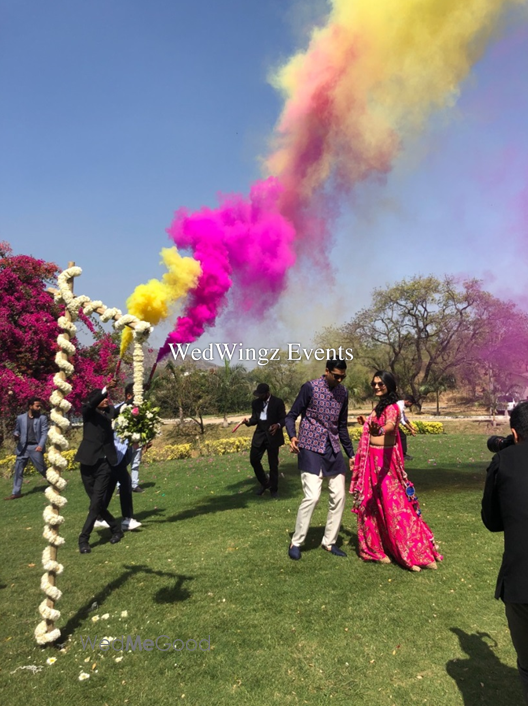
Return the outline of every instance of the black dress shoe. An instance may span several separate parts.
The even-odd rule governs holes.
[[[262,486],[256,491],[256,495],[258,496],[262,496],[265,493],[268,488],[268,486]]]
[[[279,499],[279,495],[277,491],[271,491],[270,494],[271,494],[271,498],[275,499]]]
[[[110,543],[115,544],[119,542],[124,537],[124,533],[120,530],[118,530],[112,535],[110,539]]]
[[[345,552],[340,549],[334,544],[329,546],[321,545],[321,548],[329,553],[330,553],[336,556],[342,557],[346,557],[347,555]]]
[[[144,489],[139,486],[135,486],[137,487],[132,488],[132,492],[139,493],[143,493],[144,491]]]
[[[91,548],[88,543],[84,543],[79,545],[79,550],[81,554],[84,554],[91,553]]]

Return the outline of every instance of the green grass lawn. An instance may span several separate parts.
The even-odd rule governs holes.
[[[345,510],[341,535],[348,558],[333,557],[319,549],[327,512],[326,491],[315,513],[302,561],[292,562],[286,552],[302,493],[294,459],[284,449],[279,501],[254,496],[256,486],[246,454],[145,465],[140,476],[146,493],[134,495],[136,516],[144,525],[115,546],[108,543],[109,531],[93,532],[91,555],[79,555],[76,540],[88,508],[78,473],[70,473],[62,533],[68,542],[58,553],[65,568],[57,583],[64,594],[57,606],[62,613],[59,623],[65,637],[63,649],[37,647],[32,634],[39,618],[42,536],[43,482],[32,475],[21,500],[3,503],[1,520],[2,556],[0,579],[2,661],[0,677],[3,703],[12,706],[58,702],[77,706],[131,704],[262,705],[281,704],[403,706],[408,704],[518,706],[522,699],[502,605],[492,597],[502,550],[502,535],[489,534],[480,521],[480,498],[489,457],[483,436],[444,435],[410,438],[409,476],[415,483],[425,517],[446,555],[437,572],[410,573],[396,566],[364,563],[356,555],[355,515]],[[80,639],[140,635],[143,640],[165,635],[173,640],[210,640],[211,651],[159,651],[111,652],[84,650]],[[10,481],[0,480],[3,496],[11,493]],[[80,672],[90,673],[90,679],[79,681]],[[58,659],[52,666],[45,664],[50,655]],[[118,500],[111,505],[118,515]],[[32,664],[41,670],[22,669]]]

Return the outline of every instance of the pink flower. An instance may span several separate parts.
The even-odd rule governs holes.
[[[136,416],[139,415],[139,411],[138,407],[134,407],[131,411],[132,415]]]

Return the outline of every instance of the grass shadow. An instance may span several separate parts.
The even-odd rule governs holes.
[[[186,581],[191,581],[194,577],[177,574],[170,572],[157,571],[143,565],[125,566],[125,571],[113,581],[106,585],[72,616],[61,630],[61,635],[57,642],[62,643],[79,628],[93,610],[100,608],[111,594],[120,588],[130,579],[137,574],[145,574],[176,579],[174,587],[161,587],[154,595],[153,600],[157,603],[171,603],[180,602],[190,599],[191,593],[182,585]]]
[[[418,491],[440,491],[448,493],[461,491],[482,491],[484,486],[485,476],[485,470],[481,465],[473,464],[461,464],[461,466],[454,469],[439,468],[435,467],[434,471],[430,468],[405,468],[408,474],[410,479],[416,487]]]
[[[193,580],[193,577],[178,575],[174,586],[170,587],[164,587],[158,590],[154,596],[154,602],[160,604],[170,604],[184,601],[190,598],[191,595],[187,588],[183,586],[184,582]]]
[[[98,540],[89,542],[92,549],[109,543],[112,535],[108,528],[99,528],[93,530],[91,537],[92,539],[94,537],[94,533],[97,533]],[[153,516],[162,514],[165,512],[165,508],[158,508],[150,510],[145,510],[134,514],[135,519],[143,522],[146,518]]]
[[[222,495],[208,496],[194,506],[166,518],[164,522],[177,522],[205,515],[229,510],[246,508],[248,505],[248,501],[254,497],[255,501],[262,500],[252,493],[253,487],[245,492],[240,490],[240,486],[247,486],[249,481],[245,480],[227,487],[234,490],[238,488],[238,492]]]
[[[139,484],[142,489],[146,489],[157,486],[156,485],[156,482],[152,481],[145,481],[147,482],[142,482]]]
[[[517,670],[502,664],[486,640],[494,642],[489,634],[480,632],[469,634],[458,628],[454,627],[449,629],[459,638],[460,646],[469,658],[465,659],[454,659],[447,662],[446,670],[450,677],[454,679],[461,694],[465,706],[475,706],[479,704],[486,706],[517,706],[523,702],[522,692]]]
[[[235,483],[225,486],[225,491],[231,491],[221,495],[205,496],[200,502],[165,519],[164,522],[176,522],[201,516],[230,510],[247,508],[252,503],[276,502],[267,492],[261,496],[256,496],[256,491],[260,487],[255,477],[245,478]],[[291,464],[287,465],[281,464],[279,471],[281,475],[279,479],[279,498],[283,500],[293,497],[298,494],[300,485],[297,471]]]
[[[44,497],[44,493],[47,487],[49,487],[49,484],[46,484],[42,483],[40,484],[35,486],[30,489],[26,492],[22,492],[22,497],[26,497],[35,494],[41,494],[46,502],[48,502],[45,496]]]

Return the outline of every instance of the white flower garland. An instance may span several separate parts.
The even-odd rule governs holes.
[[[54,389],[49,399],[53,406],[50,417],[55,426],[50,428],[49,435],[51,447],[48,453],[49,466],[46,476],[51,486],[47,488],[45,494],[50,503],[45,509],[43,515],[45,524],[42,536],[49,542],[42,555],[43,568],[46,572],[41,578],[41,589],[47,597],[39,606],[39,612],[43,619],[37,626],[34,633],[38,645],[51,644],[60,638],[60,630],[53,625],[62,615],[53,607],[63,594],[55,585],[56,576],[63,571],[64,566],[56,561],[57,550],[65,541],[58,530],[65,518],[58,513],[68,502],[60,493],[67,484],[60,471],[67,469],[68,461],[60,454],[70,446],[63,434],[71,425],[65,415],[71,410],[71,404],[65,398],[72,390],[72,386],[66,379],[74,373],[74,367],[68,358],[74,355],[76,350],[71,341],[77,330],[74,323],[81,308],[86,316],[98,312],[103,322],[115,319],[114,328],[119,331],[126,325],[131,325],[134,331],[134,403],[141,404],[143,397],[143,353],[142,346],[152,331],[152,325],[128,314],[124,315],[118,308],[108,308],[100,301],[93,301],[87,296],[74,296],[70,281],[82,273],[81,267],[72,266],[63,271],[57,278],[59,291],[55,293],[55,301],[65,303],[67,314],[59,317],[58,324],[62,331],[57,338],[59,350],[54,359],[60,371],[53,377]]]

